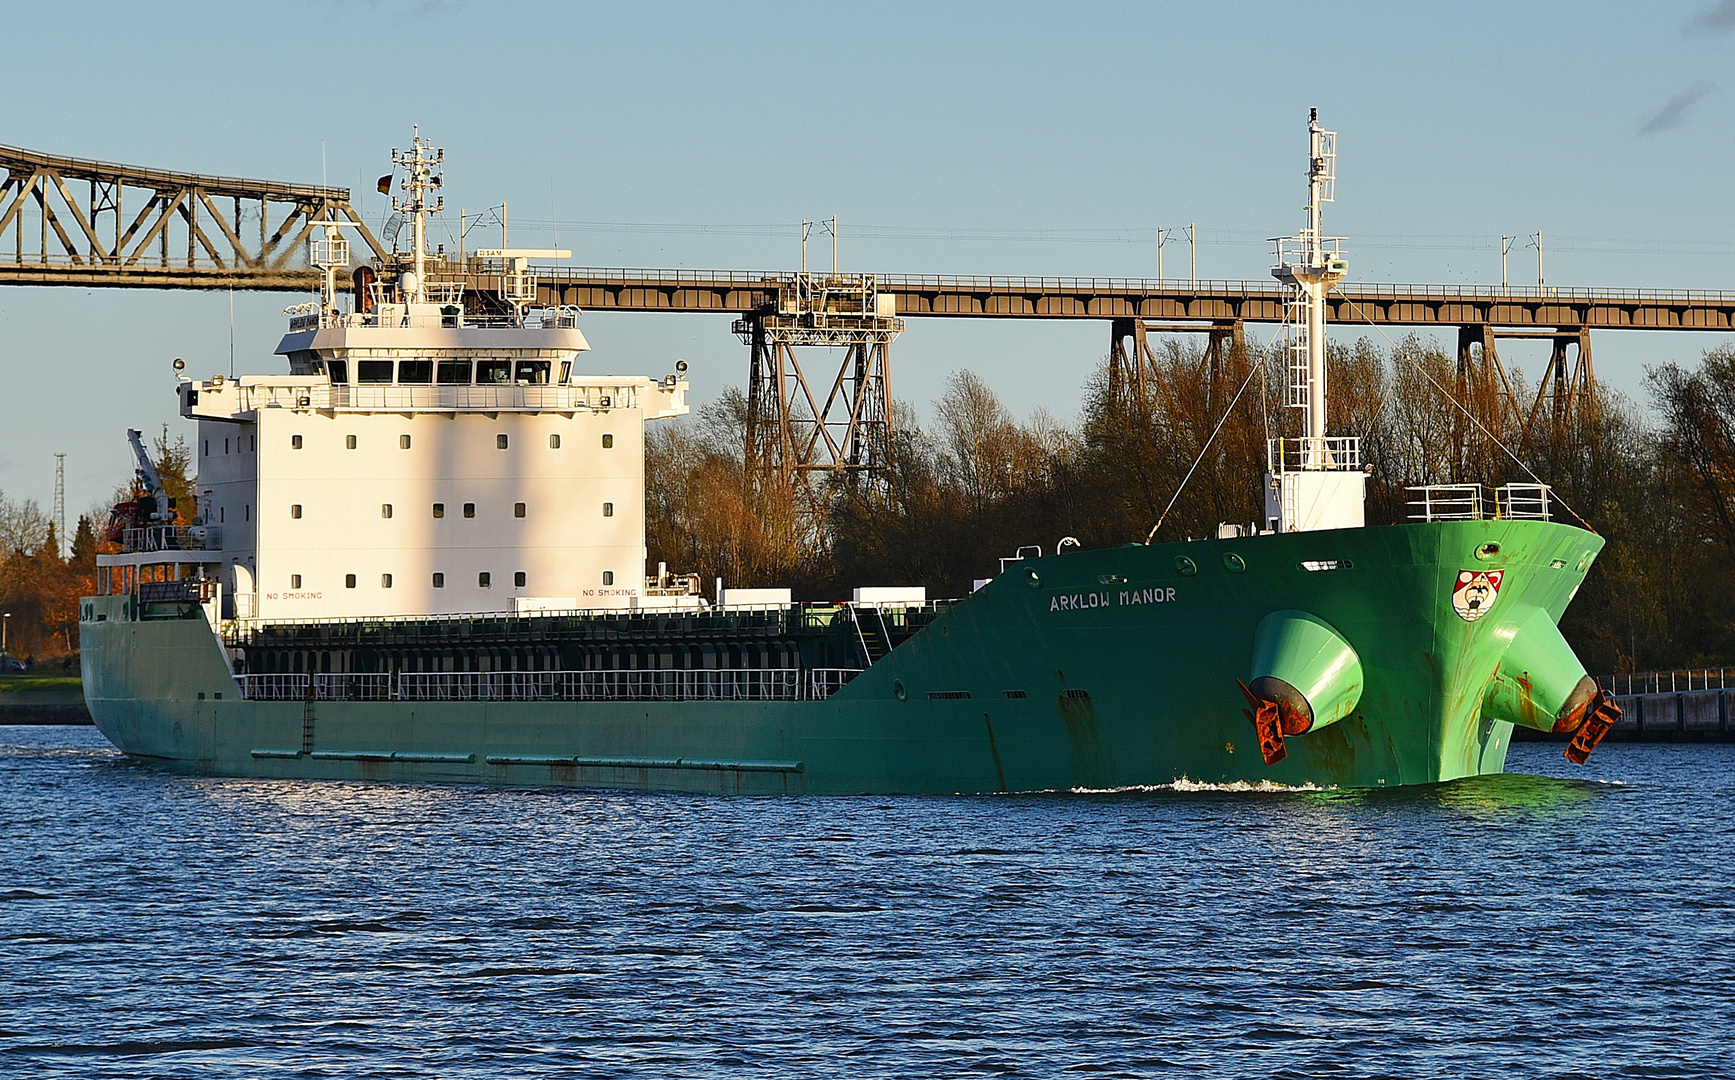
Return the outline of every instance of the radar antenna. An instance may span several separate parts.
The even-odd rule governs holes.
[[[430,142],[421,139],[418,125],[413,130],[412,149],[402,152],[392,149],[393,164],[405,170],[405,177],[400,186],[408,197],[392,196],[392,210],[405,216],[412,227],[412,275],[401,280],[400,287],[405,303],[426,303],[427,299],[424,277],[426,219],[428,215],[444,211],[443,194],[436,196],[430,202],[429,192],[443,190],[443,149],[435,149]]]

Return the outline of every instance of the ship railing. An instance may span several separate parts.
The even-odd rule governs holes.
[[[125,529],[122,538],[123,552],[185,551],[222,550],[220,526],[197,526],[151,525]]]
[[[601,410],[638,407],[639,386],[629,383],[597,383],[589,384],[518,384],[453,386],[385,384],[257,384],[240,386],[237,411],[248,412],[266,408],[317,409],[456,410],[489,411],[527,409],[568,410]]]
[[[1408,520],[1427,522],[1458,520],[1481,520],[1483,516],[1483,489],[1481,484],[1446,484],[1442,485],[1425,485],[1405,488],[1410,494]]]
[[[309,676],[303,674],[246,674],[237,677],[241,696],[250,700],[280,701],[303,700],[308,697]]]
[[[815,668],[807,670],[806,696],[808,700],[825,700],[862,672],[860,668]]]
[[[374,701],[390,700],[396,697],[393,674],[388,673],[320,673],[312,676],[316,698],[320,700]]]
[[[1409,520],[1422,522],[1495,519],[1518,520],[1551,520],[1551,486],[1537,483],[1510,483],[1496,489],[1491,515],[1482,484],[1469,483],[1430,485],[1408,487]]]
[[[1362,468],[1359,437],[1301,437],[1268,440],[1268,470],[1274,474],[1302,471],[1321,470],[1354,471]]]
[[[1735,689],[1735,668],[1719,667],[1617,674],[1597,677],[1597,681],[1604,690],[1619,696],[1672,693],[1683,693],[1714,690]]]

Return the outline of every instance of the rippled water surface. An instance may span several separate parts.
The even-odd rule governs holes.
[[[1194,1073],[1261,1076],[1697,1076],[1735,1073],[1735,746],[1605,746],[1580,770],[1547,745],[1515,746],[1508,775],[1420,789],[1371,792],[1156,791],[1023,797],[770,799],[192,779],[128,763],[88,728],[0,728],[0,1076],[904,1076]]]

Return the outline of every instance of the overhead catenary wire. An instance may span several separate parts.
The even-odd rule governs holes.
[[[1465,415],[1467,419],[1536,483],[1549,487],[1551,497],[1591,533],[1598,533],[1596,529],[1512,450],[1477,418],[1474,413],[1427,371],[1423,365],[1414,361],[1377,323],[1363,315],[1362,319],[1369,326],[1373,327],[1392,348],[1394,358],[1401,356],[1408,360],[1444,398]],[[1334,284],[1333,289],[1349,303],[1353,311],[1360,312],[1360,306]]]

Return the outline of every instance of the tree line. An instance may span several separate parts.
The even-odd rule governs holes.
[[[797,483],[749,474],[744,456],[748,403],[734,390],[684,420],[653,426],[647,436],[647,540],[652,560],[734,586],[790,586],[798,598],[836,599],[859,585],[926,585],[931,596],[961,596],[1023,543],[1051,552],[1064,536],[1093,549],[1145,541],[1160,518],[1157,542],[1215,535],[1219,523],[1263,524],[1267,439],[1300,435],[1298,410],[1284,408],[1286,374],[1273,353],[1236,348],[1223,354],[1169,340],[1158,346],[1141,395],[1130,394],[1103,361],[1088,384],[1081,416],[1070,425],[1042,412],[1019,422],[979,376],[964,370],[951,376],[926,428],[910,422],[916,411],[901,402],[883,478],[816,477]],[[1735,663],[1735,358],[1735,348],[1712,349],[1695,367],[1665,364],[1647,373],[1654,419],[1608,388],[1590,400],[1563,395],[1559,407],[1512,371],[1504,384],[1477,348],[1465,364],[1413,336],[1383,348],[1368,340],[1330,347],[1330,431],[1360,436],[1368,480],[1368,524],[1406,521],[1411,487],[1428,484],[1542,482],[1552,485],[1555,519],[1593,527],[1607,543],[1561,625],[1588,668],[1601,673]]]

